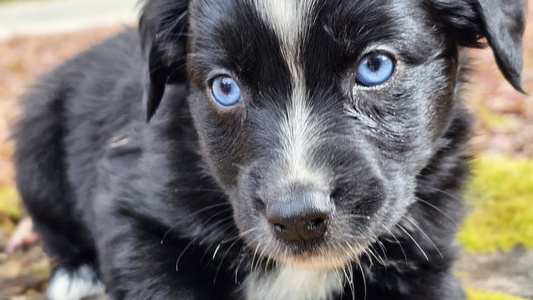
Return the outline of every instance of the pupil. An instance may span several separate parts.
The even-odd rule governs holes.
[[[220,85],[220,87],[221,91],[225,94],[230,94],[232,89],[232,87],[231,83],[230,83],[223,81],[222,81]]]
[[[370,58],[369,57],[367,65],[370,71],[376,72],[380,69],[382,64],[382,60],[381,57],[377,56],[375,56]]]

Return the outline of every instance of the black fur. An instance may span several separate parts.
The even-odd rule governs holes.
[[[325,182],[294,182],[304,189],[316,188],[328,192],[336,208],[326,238],[314,244],[295,246],[276,240],[265,225],[265,208],[277,197],[292,193],[292,187],[281,184],[287,175],[280,171],[289,162],[278,154],[282,148],[280,124],[284,121],[294,83],[280,47],[281,41],[249,1],[193,0],[151,0],[146,3],[141,20],[140,36],[133,28],[83,53],[51,73],[26,97],[25,112],[16,129],[17,186],[48,252],[59,261],[58,269],[90,264],[100,273],[113,299],[244,299],[243,287],[252,269],[266,275],[286,260],[307,258],[318,253],[348,252],[345,244],[369,244],[367,254],[348,264],[355,277],[335,299],[360,299],[464,299],[464,294],[452,271],[455,255],[454,237],[463,214],[460,189],[468,173],[466,147],[471,122],[459,96],[463,73],[461,48],[478,46],[486,38],[506,79],[519,91],[522,63],[521,42],[524,25],[524,3],[520,0],[423,0],[419,1],[389,0],[367,1],[319,0],[297,60],[303,66],[312,114],[320,125],[319,141],[312,145],[309,156]],[[395,76],[383,89],[354,89],[353,71],[368,46],[384,46],[395,54],[398,64]],[[232,109],[221,109],[210,99],[208,86],[213,74],[222,70],[236,78],[245,92],[245,102]]]

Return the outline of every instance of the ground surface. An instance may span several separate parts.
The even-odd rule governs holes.
[[[6,243],[16,224],[22,217],[19,201],[14,189],[14,172],[10,157],[13,149],[13,143],[8,140],[10,128],[19,113],[17,98],[42,74],[83,49],[121,30],[123,26],[113,26],[103,28],[56,35],[11,38],[0,43],[0,300],[44,299],[43,292],[52,263],[46,257],[39,246],[31,246],[10,256],[5,253]],[[533,299],[533,254],[528,248],[527,242],[533,234],[533,219],[528,215],[533,209],[526,201],[533,200],[533,193],[529,187],[508,187],[508,194],[496,197],[489,187],[485,187],[474,180],[467,198],[472,207],[472,216],[488,224],[482,228],[468,228],[469,220],[473,220],[474,224],[481,224],[477,219],[468,219],[460,240],[466,246],[457,271],[469,289],[479,291],[512,295],[527,299]],[[533,98],[515,92],[502,78],[495,65],[490,50],[472,52],[474,59],[472,65],[476,70],[467,94],[469,107],[478,117],[475,136],[472,141],[473,152],[489,157],[490,162],[493,154],[503,155],[514,163],[525,164],[533,158]],[[524,49],[526,57],[524,75],[524,89],[533,93],[533,26],[529,26]],[[518,220],[509,224],[494,224],[494,218],[489,218],[492,210],[502,211],[501,204],[517,203],[508,210],[510,214],[496,219]],[[498,237],[498,232],[525,232],[512,241],[490,240],[489,237]],[[507,296],[472,292],[471,299],[483,300],[512,299]],[[523,179],[529,171],[525,167],[522,173],[516,175],[517,179],[510,173],[502,173],[504,177],[521,182],[530,182]],[[496,176],[495,186],[506,180]],[[482,246],[476,245],[476,239],[482,238]],[[487,164],[479,164],[482,173]],[[496,166],[490,170],[501,170]],[[501,172],[509,172],[504,167]],[[533,14],[529,19],[533,22]]]
[[[3,4],[0,10],[0,40],[4,40],[17,35],[30,35],[77,31],[89,28],[94,28],[95,23],[99,26],[111,25],[122,23],[134,23],[137,18],[139,6],[138,7],[139,0],[51,0],[44,1],[27,0],[23,1],[7,0],[8,2]],[[5,0],[0,0],[0,4]]]

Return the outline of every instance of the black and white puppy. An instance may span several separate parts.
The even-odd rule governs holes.
[[[465,296],[452,271],[455,254],[454,237],[464,211],[460,198],[461,186],[468,172],[465,148],[471,123],[459,95],[464,76],[464,47],[481,47],[484,38],[492,48],[502,73],[517,90],[521,90],[522,48],[525,8],[522,0],[153,0],[146,2],[140,24],[140,35],[132,29],[83,53],[53,72],[27,98],[26,111],[16,130],[16,156],[18,188],[49,253],[59,261],[50,281],[48,298],[69,300],[106,292],[114,299],[237,299],[248,300],[411,299],[461,299]]]

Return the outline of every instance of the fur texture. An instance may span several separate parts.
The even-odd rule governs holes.
[[[48,252],[59,261],[49,293],[51,300],[75,299],[95,291],[86,286],[64,290],[64,283],[88,275],[101,291],[100,277],[112,299],[167,299],[318,300],[371,299],[457,300],[466,297],[451,271],[455,257],[454,237],[464,212],[459,193],[468,172],[465,150],[471,122],[459,95],[464,76],[462,47],[481,47],[481,39],[486,38],[505,77],[520,91],[521,41],[524,25],[524,3],[520,0],[379,0],[375,1],[331,0],[238,0],[152,0],[145,3],[138,34],[133,28],[77,56],[47,76],[26,98],[24,114],[15,131],[18,188]],[[267,216],[274,205],[289,212],[314,199],[308,195],[323,195],[312,207],[328,210],[326,234],[311,241],[292,243],[278,237]],[[355,78],[355,68],[368,53],[387,52],[397,65],[390,81],[375,87],[363,87]],[[243,101],[233,107],[222,107],[213,100],[209,86],[218,75],[232,76],[243,91]]]

